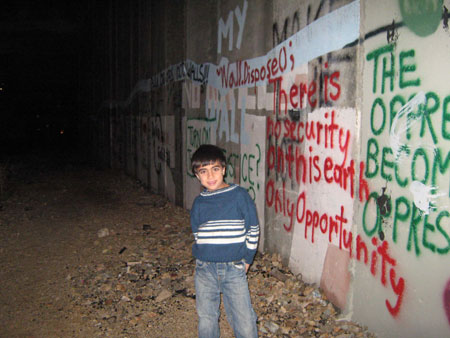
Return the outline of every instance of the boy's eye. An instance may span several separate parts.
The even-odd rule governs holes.
[[[217,172],[218,171],[220,171],[220,168],[219,167],[216,167],[212,169]]]

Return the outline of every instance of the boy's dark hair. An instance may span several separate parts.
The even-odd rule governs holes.
[[[211,164],[217,161],[219,161],[223,168],[226,164],[226,159],[224,154],[222,150],[218,147],[214,145],[208,144],[204,144],[199,147],[194,153],[191,160],[192,172],[196,175],[198,168]]]

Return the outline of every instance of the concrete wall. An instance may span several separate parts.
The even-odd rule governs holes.
[[[420,7],[413,1],[392,1],[368,2],[363,3],[361,34],[365,39],[361,54],[362,62],[361,131],[359,135],[360,157],[365,166],[364,175],[368,186],[369,200],[355,206],[354,220],[357,234],[367,245],[367,257],[363,244],[358,259],[358,248],[354,252],[352,280],[353,306],[356,319],[383,328],[382,335],[420,337],[428,336],[441,337],[450,336],[450,269],[449,156],[448,112],[450,99],[450,88],[446,79],[450,69],[448,15],[449,1],[433,1],[422,1]],[[380,310],[376,315],[365,306],[369,301]],[[374,294],[369,297],[366,290],[375,290]]]
[[[111,41],[94,55],[110,55],[99,84],[110,89],[108,94],[96,91],[105,101],[94,117],[97,128],[93,139],[98,140],[96,156],[140,179],[149,189],[188,209],[201,188],[190,172],[190,156],[201,143],[214,143],[225,151],[227,159],[227,181],[245,186],[256,203],[262,229],[260,251],[280,254],[284,263],[307,282],[319,284],[331,300],[350,318],[365,324],[382,337],[441,337],[450,335],[450,219],[449,204],[450,94],[447,83],[450,67],[448,17],[449,0],[405,0],[248,1],[244,0],[210,1],[189,0],[168,2],[141,1],[134,5],[112,3],[105,12],[110,27],[96,33]]]

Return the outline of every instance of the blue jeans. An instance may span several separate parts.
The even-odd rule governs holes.
[[[252,306],[248,286],[247,278],[244,261],[224,263],[207,262],[196,260],[195,278],[196,300],[196,304],[199,321],[198,324],[198,334],[199,338],[216,338],[220,337],[219,321],[220,311],[220,294],[223,293],[223,299],[228,321],[233,329],[236,338],[252,338],[257,337],[256,315]]]

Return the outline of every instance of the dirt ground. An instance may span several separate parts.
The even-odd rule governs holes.
[[[194,263],[191,254],[192,237],[190,232],[188,211],[173,205],[160,196],[151,194],[136,181],[120,172],[111,170],[99,170],[71,164],[57,165],[42,162],[9,164],[7,186],[0,202],[0,283],[0,337],[196,337],[197,324],[193,278]],[[296,279],[280,262],[279,257],[258,254],[249,273],[249,281],[261,337],[374,337],[364,328],[340,318],[338,312],[314,286],[309,286]],[[221,318],[222,337],[233,337],[225,318]]]

